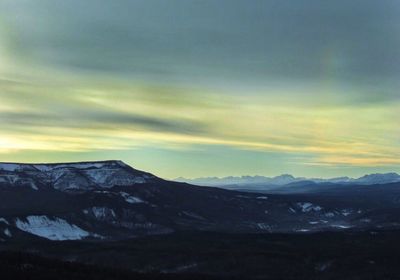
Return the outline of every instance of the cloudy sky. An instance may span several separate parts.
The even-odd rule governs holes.
[[[332,177],[342,175],[356,176],[373,172],[400,171],[400,2],[396,0],[286,0],[118,0],[63,0],[0,0],[0,161],[48,162],[111,159],[121,159],[135,167],[169,178],[181,176],[274,175],[289,173],[299,176]]]

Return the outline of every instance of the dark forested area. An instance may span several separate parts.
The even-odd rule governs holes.
[[[374,231],[372,232],[338,232],[311,234],[231,234],[184,232],[167,235],[146,237],[128,240],[101,243],[80,241],[58,242],[49,242],[3,243],[0,247],[0,267],[2,279],[181,279],[337,279],[400,279],[400,234],[396,231]]]

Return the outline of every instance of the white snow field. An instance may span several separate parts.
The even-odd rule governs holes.
[[[16,220],[16,227],[23,231],[28,232],[34,235],[39,236],[51,240],[55,240],[59,241],[66,240],[79,240],[86,237],[90,235],[89,232],[82,229],[75,225],[71,224],[64,220],[59,218],[55,218],[51,219],[46,216],[30,216],[26,217],[26,221],[19,219]]]

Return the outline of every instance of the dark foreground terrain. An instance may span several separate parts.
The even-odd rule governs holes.
[[[203,187],[164,180],[149,173],[137,170],[119,161],[37,164],[0,163],[0,279],[228,279],[400,279],[400,183],[364,186],[354,185],[302,185],[284,193],[250,193]]]
[[[152,236],[125,241],[103,242],[71,241],[57,242],[37,240],[13,243],[9,242],[0,244],[0,270],[2,279],[181,279],[400,279],[400,232],[394,231],[374,232],[344,232],[309,234],[232,234],[181,232],[168,235]]]

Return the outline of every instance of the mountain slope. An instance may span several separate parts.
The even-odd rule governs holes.
[[[344,196],[328,194],[270,194],[246,193],[215,188],[195,186],[183,183],[166,181],[151,174],[134,169],[119,161],[52,164],[0,164],[0,240],[6,241],[18,238],[44,238],[52,240],[68,240],[91,239],[95,240],[124,239],[143,235],[162,234],[183,230],[233,232],[307,232],[333,230],[377,228],[397,228],[400,224],[400,188],[398,184],[391,185],[387,192],[372,191],[364,192],[355,189]]]

